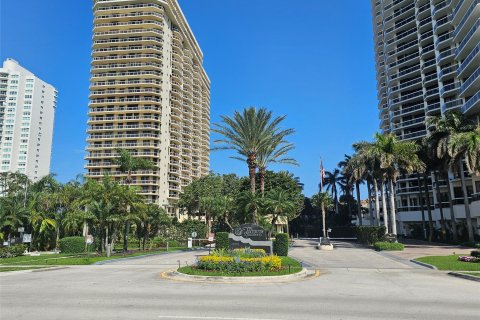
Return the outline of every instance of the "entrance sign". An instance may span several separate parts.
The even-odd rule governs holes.
[[[22,242],[25,243],[30,243],[31,241],[31,234],[23,234]]]
[[[243,248],[249,247],[253,249],[264,249],[268,254],[272,254],[272,241],[268,240],[267,233],[263,228],[258,225],[254,224],[246,224],[236,227],[229,235],[229,239],[230,249]]]

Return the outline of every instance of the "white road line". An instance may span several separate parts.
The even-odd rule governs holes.
[[[192,319],[211,320],[282,320],[280,319],[276,319],[256,318],[242,318],[222,317],[211,317],[191,316],[175,316],[177,315],[167,316],[159,315],[158,318],[169,319]]]

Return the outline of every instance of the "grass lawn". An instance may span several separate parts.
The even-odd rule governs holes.
[[[282,270],[272,272],[268,271],[257,272],[239,273],[229,273],[218,271],[209,271],[197,269],[193,267],[189,266],[182,267],[178,269],[178,272],[190,275],[213,276],[222,276],[237,277],[260,276],[276,276],[292,274],[302,271],[301,263],[292,258],[288,257],[281,257],[282,261]]]
[[[90,255],[90,257],[84,254],[79,255],[71,254],[46,254],[38,256],[23,256],[8,258],[0,258],[0,266],[9,265],[50,265],[54,266],[65,265],[87,265],[102,261],[130,257],[140,256],[158,253],[166,251],[165,247],[161,249],[137,252],[125,255],[121,254],[112,255],[111,257]],[[188,249],[184,247],[171,247],[168,251],[184,250]]]
[[[432,265],[436,267],[440,270],[463,271],[480,271],[480,263],[464,262],[458,260],[459,255],[450,255],[448,256],[431,256],[423,257],[415,259],[415,260],[426,263]]]
[[[47,267],[1,267],[0,270],[0,272],[20,271],[25,270],[40,269],[49,268]]]

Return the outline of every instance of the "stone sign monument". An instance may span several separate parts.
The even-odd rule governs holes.
[[[229,234],[229,242],[231,250],[238,248],[244,248],[248,247],[254,249],[264,249],[267,254],[272,254],[272,241],[268,240],[267,233],[263,228],[258,225],[254,224],[244,224],[235,228],[232,233]]]

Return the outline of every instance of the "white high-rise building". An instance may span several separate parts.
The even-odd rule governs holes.
[[[402,140],[418,140],[426,136],[431,128],[426,121],[430,116],[440,116],[450,110],[455,110],[476,121],[480,122],[480,0],[371,0],[373,20],[380,123],[380,129],[384,132],[392,132]],[[476,235],[480,235],[480,176],[471,174],[465,169],[468,204],[465,205],[459,175],[451,172],[445,177],[434,175],[434,171],[427,176],[428,198],[421,191],[417,174],[403,175],[398,179],[396,187],[397,230],[399,234],[409,234],[415,226],[419,226],[430,211],[437,230],[444,220],[448,230],[455,222],[461,232],[464,228],[468,209],[472,218]],[[452,208],[450,208],[449,193],[452,199]]]
[[[210,86],[210,81],[203,67],[203,54],[176,0],[93,0],[94,16],[87,149],[87,177],[98,180],[107,175],[122,183],[126,176],[112,160],[118,156],[117,148],[128,149],[133,156],[151,160],[155,165],[154,170],[140,170],[133,172],[131,184],[137,186],[140,192],[149,201],[165,208],[172,215],[176,214],[175,204],[183,187],[209,172]]]
[[[38,78],[32,73],[21,66],[14,59],[7,59],[0,70],[0,172],[17,172],[25,174],[34,181],[50,173],[50,167],[54,120],[56,105],[57,92],[54,87]]]

